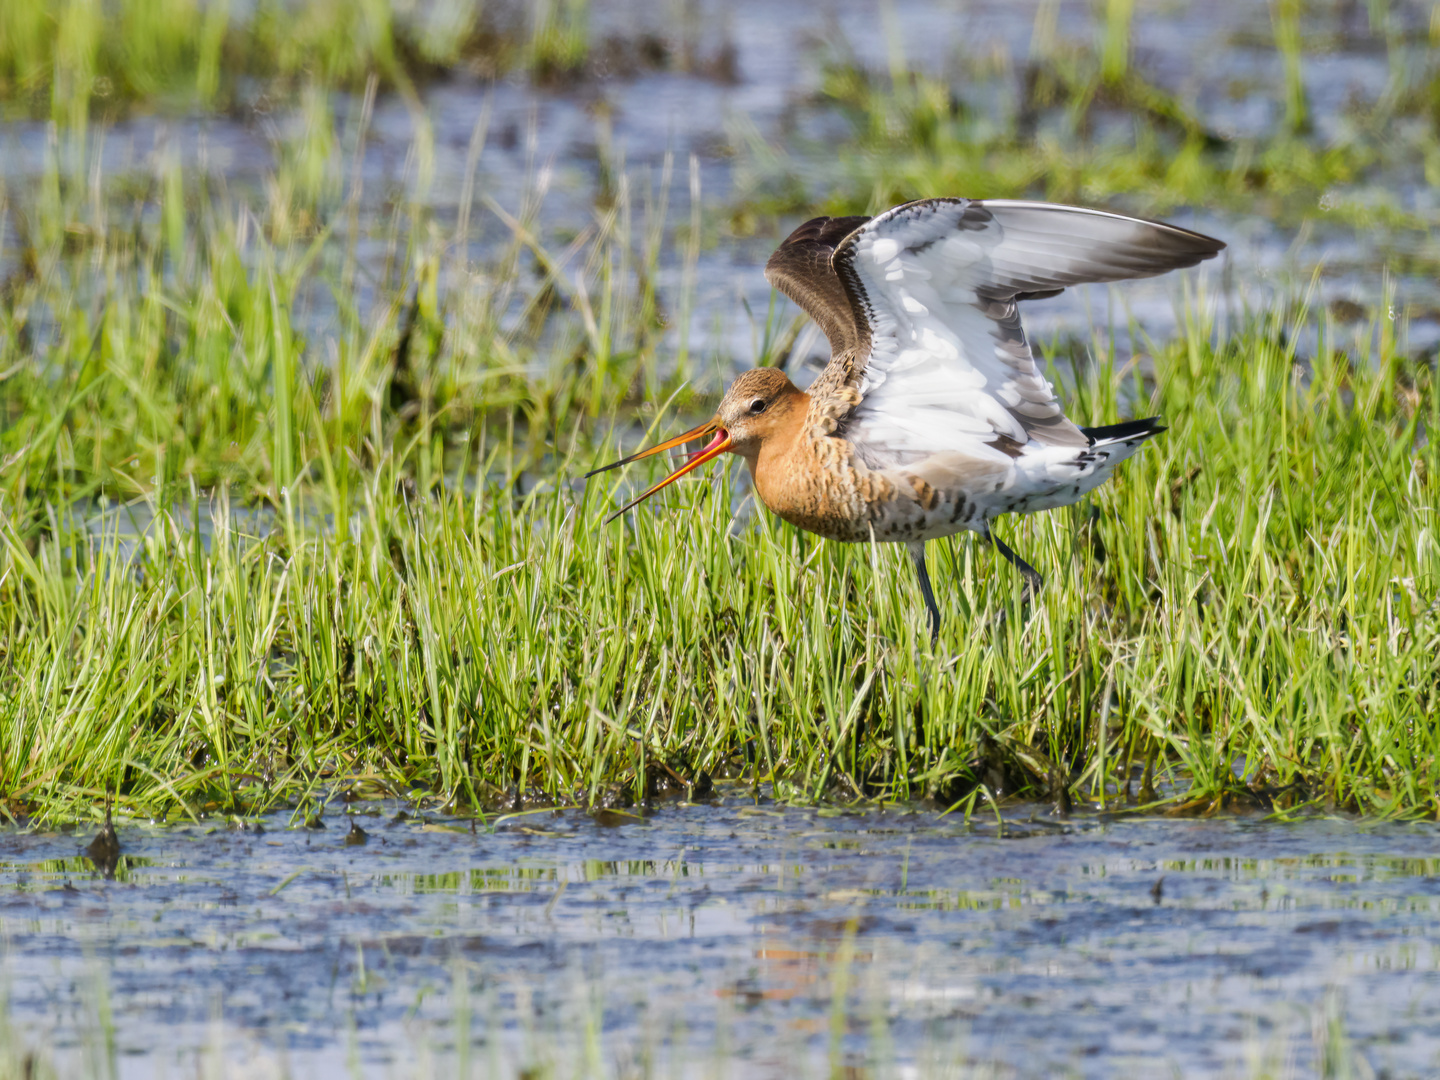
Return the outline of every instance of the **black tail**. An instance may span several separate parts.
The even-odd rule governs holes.
[[[1147,419],[1133,420],[1111,425],[1095,427],[1081,428],[1082,432],[1089,438],[1091,445],[1101,442],[1136,442],[1145,440],[1167,430],[1160,422],[1161,417],[1152,417]]]

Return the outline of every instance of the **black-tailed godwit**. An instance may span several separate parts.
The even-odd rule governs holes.
[[[904,204],[875,217],[814,218],[793,231],[767,262],[766,278],[807,312],[826,334],[833,352],[827,368],[805,392],[777,368],[759,368],[739,375],[709,422],[590,474],[703,439],[709,442],[680,467],[617,511],[613,518],[725,451],[745,459],[760,500],[782,519],[831,540],[905,543],[913,556],[934,640],[941,624],[925,561],[924,542],[970,529],[981,534],[1038,589],[1042,576],[991,533],[991,523],[1001,514],[1033,512],[1071,504],[1105,481],[1113,468],[1163,429],[1155,418],[1082,429],[1066,417],[1050,383],[1039,372],[1021,323],[1018,302],[1056,295],[1067,286],[1152,276],[1213,257],[1225,244],[1175,226],[1093,210],[1031,202],[938,198]]]

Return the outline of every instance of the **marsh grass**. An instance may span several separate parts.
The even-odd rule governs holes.
[[[0,118],[47,117],[74,131],[97,119],[114,120],[139,112],[178,114],[196,111],[270,112],[306,87],[359,93],[370,79],[411,99],[427,83],[456,76],[491,80],[519,76],[545,86],[569,86],[601,75],[614,78],[667,67],[694,72],[715,67],[714,46],[702,49],[694,5],[678,4],[679,26],[673,35],[646,31],[601,37],[592,30],[589,0],[538,0],[533,4],[504,0],[482,4],[461,0],[256,0],[60,0],[52,4],[7,4],[0,8]]]
[[[1389,321],[1355,335],[1297,305],[1248,314],[1222,330],[1203,296],[1183,301],[1183,337],[1156,347],[1149,363],[1088,369],[1069,394],[1082,421],[1105,422],[1132,410],[1166,415],[1172,428],[1085,508],[1004,524],[1006,538],[1047,572],[1052,584],[1029,610],[1017,609],[1018,580],[974,541],[936,544],[945,632],[932,653],[909,567],[895,548],[824,544],[763,514],[736,530],[726,483],[693,482],[609,528],[600,524],[628,483],[574,478],[611,452],[593,421],[623,416],[657,346],[639,318],[647,301],[589,252],[588,285],[567,278],[566,293],[612,315],[606,341],[634,333],[627,359],[604,358],[578,300],[513,333],[426,282],[422,249],[408,323],[394,302],[306,355],[289,321],[307,268],[324,262],[307,247],[238,249],[218,225],[205,241],[102,255],[117,268],[96,307],[59,293],[76,256],[57,251],[6,302],[4,518],[0,526],[0,744],[10,813],[73,814],[116,790],[124,808],[151,813],[240,812],[338,790],[428,793],[465,806],[494,806],[533,790],[562,803],[645,797],[670,776],[747,775],[789,800],[932,797],[973,808],[977,797],[1057,791],[1113,807],[1150,796],[1156,774],[1180,786],[1186,807],[1322,805],[1393,814],[1434,811],[1439,638],[1436,449],[1423,435],[1438,419],[1433,370],[1399,355]],[[21,299],[54,312],[44,348],[20,352]],[[463,353],[422,348],[424,319],[466,326]],[[92,528],[100,498],[144,505],[138,542],[119,514]],[[413,389],[397,396],[398,354],[407,340]],[[665,410],[642,416],[658,430],[684,421]],[[1313,356],[1295,355],[1307,332],[1319,336]],[[168,285],[140,290],[141,272]]]
[[[303,0],[294,4],[269,0],[244,6],[198,0],[69,0],[58,5],[6,5],[0,16],[0,88],[11,105],[33,109],[49,98],[52,117],[61,122],[84,116],[90,108],[177,106],[223,107],[239,103],[245,94],[315,80],[328,87],[361,87],[370,72],[379,72],[393,88],[442,70],[475,65],[491,74],[502,74],[528,60],[523,14],[502,6],[482,25],[473,6],[449,3],[397,5],[384,0],[345,3],[334,0]]]
[[[932,651],[908,563],[894,548],[825,544],[760,513],[737,527],[727,478],[687,483],[608,528],[601,520],[647,470],[579,483],[582,472],[648,433],[672,430],[708,408],[733,358],[669,349],[657,268],[669,256],[693,283],[700,209],[682,238],[666,228],[668,184],[619,170],[589,225],[557,245],[541,229],[542,182],[510,208],[481,193],[487,226],[506,237],[479,266],[460,257],[469,220],[441,222],[425,203],[433,143],[421,117],[406,190],[385,218],[362,221],[351,167],[368,109],[336,124],[328,91],[315,88],[261,193],[236,192],[163,161],[137,207],[131,187],[109,194],[82,131],[59,127],[45,175],[5,191],[15,255],[0,301],[0,787],[9,816],[95,814],[109,791],[125,813],[198,816],[381,792],[431,797],[462,807],[633,802],[717,775],[742,776],[785,801],[930,798],[968,814],[1011,795],[1194,812],[1332,807],[1386,815],[1435,814],[1440,640],[1440,460],[1430,435],[1440,417],[1433,364],[1406,356],[1400,320],[1383,304],[1366,327],[1340,326],[1298,297],[1227,315],[1203,292],[1176,296],[1181,333],[1117,364],[1104,341],[1047,345],[1080,423],[1162,413],[1171,429],[1084,507],[1001,524],[1000,530],[1051,582],[1037,602],[1021,609],[1018,578],[972,538],[933,545],[945,633]],[[792,337],[773,312],[755,319],[756,361],[778,359]],[[932,93],[920,75],[886,99],[914,121]],[[948,120],[934,125],[947,164],[969,160]],[[384,263],[356,269],[360,235],[383,241]],[[552,29],[586,8],[547,8]],[[932,188],[968,189],[948,171]]]

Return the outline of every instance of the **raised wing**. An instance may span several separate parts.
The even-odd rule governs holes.
[[[765,270],[767,280],[802,308],[824,332],[834,354],[865,352],[869,347],[869,326],[860,317],[831,263],[834,252],[844,240],[871,219],[863,216],[839,217],[822,217],[811,219],[794,230],[768,260]]]
[[[903,464],[943,451],[1007,453],[1033,440],[1056,446],[1086,446],[1089,440],[1065,415],[1048,381],[1039,373],[1021,324],[1017,302],[1083,282],[1104,282],[1155,275],[1212,257],[1225,246],[1219,241],[1173,226],[1097,211],[1041,203],[931,199],[900,206],[870,220],[837,244],[830,262],[862,327],[868,327],[868,347],[848,358],[837,355],[812,390],[812,414],[829,429],[831,417],[871,465]]]

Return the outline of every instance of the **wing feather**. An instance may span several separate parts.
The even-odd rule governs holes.
[[[765,270],[767,280],[802,308],[821,328],[831,345],[832,354],[851,353],[869,349],[869,327],[862,319],[844,285],[832,266],[832,255],[843,241],[871,219],[863,216],[838,217],[820,217],[809,220],[793,231],[768,260]]]
[[[812,391],[812,414],[838,418],[846,436],[872,465],[905,464],[945,450],[1004,458],[1015,443],[1088,446],[1088,437],[1066,418],[1050,384],[1038,370],[1019,317],[1018,301],[1084,282],[1107,282],[1153,275],[1196,264],[1223,249],[1224,244],[1186,229],[1105,212],[1041,203],[931,199],[899,206],[864,223],[836,242],[829,263],[861,326],[846,357],[827,327],[836,356]]]

